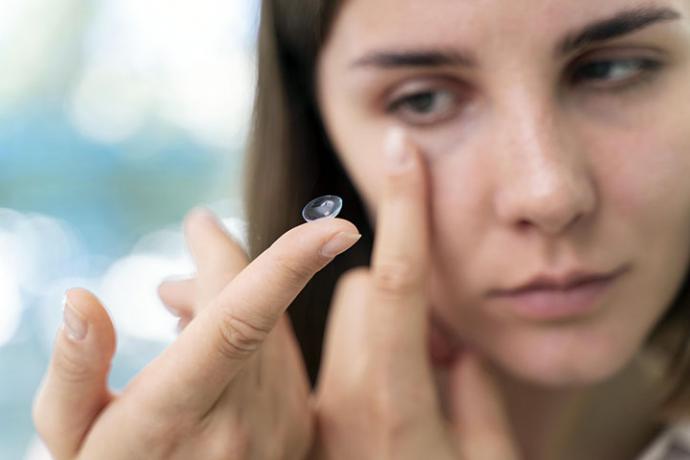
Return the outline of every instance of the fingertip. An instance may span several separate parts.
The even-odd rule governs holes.
[[[99,299],[92,293],[88,290],[83,288],[72,288],[65,291],[65,303],[67,303],[79,314],[89,319],[100,316],[104,313],[104,309]]]
[[[209,208],[202,205],[198,205],[189,210],[184,220],[207,219],[212,219],[216,217],[214,212]]]
[[[357,304],[364,303],[368,292],[370,280],[370,270],[366,267],[357,267],[350,269],[340,276],[336,283],[333,293],[332,306],[343,304]],[[356,295],[359,299],[355,302],[350,299],[351,295]]]
[[[56,458],[74,458],[86,432],[102,409],[106,406],[110,399],[107,383],[111,360],[115,350],[115,335],[109,317],[95,295],[83,288],[72,288],[65,291],[64,302],[64,326],[58,333],[47,370],[32,402],[32,417],[36,430],[51,449]]]
[[[157,288],[157,294],[163,305],[172,315],[179,317],[185,315],[191,315],[194,309],[195,279],[186,279],[175,281],[164,281],[159,284]]]
[[[353,223],[344,219],[323,219],[302,224],[289,230],[279,238],[271,245],[271,249],[308,268],[309,272],[321,270],[327,264],[333,261],[336,256],[350,249],[361,239],[362,235]]]
[[[362,234],[354,223],[346,219],[340,218],[330,218],[328,219],[321,219],[301,224],[288,231],[286,235],[305,231],[322,233],[327,235],[326,239],[329,239],[339,233]]]
[[[395,152],[400,150],[405,147],[406,138],[406,134],[404,129],[398,125],[394,125],[389,129],[385,138],[384,151],[389,155],[396,155]]]
[[[99,349],[110,355],[114,352],[116,338],[113,324],[111,319],[105,308],[96,295],[86,289],[77,287],[69,289],[65,291],[63,308],[67,309],[65,321],[68,322],[67,316],[70,309],[77,318],[85,322],[84,327],[89,330],[89,334],[92,330],[94,335],[93,339],[99,343]]]
[[[189,211],[185,216],[183,220],[183,230],[188,235],[196,231],[198,227],[202,226],[209,222],[217,222],[218,219],[214,212],[205,206],[196,206]]]
[[[340,227],[339,232],[355,233],[360,234],[361,234],[360,230],[358,228],[355,224],[348,220],[340,218],[335,218],[337,219],[333,219],[342,227]]]
[[[403,128],[399,126],[394,126],[390,128],[384,141],[384,153],[387,172],[390,178],[394,178],[398,176],[407,176],[411,174],[416,170],[417,162],[418,147]]]
[[[163,299],[165,301],[167,295],[170,294],[173,289],[174,283],[181,281],[182,280],[178,280],[171,278],[167,278],[160,281],[156,288],[156,292],[159,298]]]

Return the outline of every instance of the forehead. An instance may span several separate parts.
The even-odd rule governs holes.
[[[350,54],[355,54],[373,46],[395,46],[404,48],[408,45],[413,46],[456,45],[464,48],[480,50],[498,46],[516,49],[522,45],[537,46],[551,46],[567,32],[595,20],[608,17],[624,9],[651,7],[669,7],[685,12],[690,1],[686,0],[346,0],[340,10],[332,31],[331,40],[336,40],[341,51]]]

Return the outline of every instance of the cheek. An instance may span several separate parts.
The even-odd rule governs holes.
[[[603,145],[601,151],[617,152],[606,169],[602,169],[599,182],[602,186],[602,194],[609,199],[610,204],[623,220],[639,224],[639,228],[648,230],[650,224],[658,231],[660,224],[676,218],[676,225],[669,225],[665,228],[679,228],[679,224],[683,221],[687,223],[690,215],[690,183],[687,179],[690,175],[690,134],[682,134],[661,132],[657,133],[647,131],[643,134],[619,139],[616,145]]]
[[[690,183],[687,179],[690,175],[690,135],[685,127],[675,126],[671,123],[660,123],[658,129],[637,130],[638,135],[620,136],[615,144],[603,145],[601,151],[617,152],[617,158],[608,170],[603,170],[600,178],[602,201],[602,219],[604,232],[611,237],[616,236],[623,248],[637,258],[638,269],[647,277],[642,281],[652,293],[667,292],[673,289],[683,280],[690,256]]]
[[[481,301],[482,289],[489,289],[487,276],[481,277],[483,261],[499,264],[502,259],[491,253],[492,244],[487,236],[491,210],[488,187],[491,182],[489,165],[483,164],[481,158],[457,152],[430,160],[430,221],[433,259],[429,294],[432,305],[442,307],[435,313],[456,331],[459,325],[471,327],[478,325],[471,306]]]
[[[455,154],[430,159],[431,216],[434,257],[430,289],[430,302],[436,316],[453,330],[457,336],[484,351],[504,368],[519,376],[546,384],[587,384],[603,380],[622,368],[640,349],[654,326],[667,309],[685,278],[690,258],[690,162],[690,136],[684,127],[666,123],[661,128],[614,134],[609,127],[582,140],[589,152],[597,186],[598,206],[588,222],[591,239],[582,250],[590,253],[606,251],[610,257],[601,260],[630,261],[635,269],[610,299],[606,313],[592,321],[563,326],[525,324],[497,319],[483,311],[483,293],[499,280],[490,278],[497,273],[510,273],[503,267],[518,263],[504,237],[511,232],[509,228],[498,229],[492,213],[491,188],[495,186],[489,163],[482,164],[482,156]]]

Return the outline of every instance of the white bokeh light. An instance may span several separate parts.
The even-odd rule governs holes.
[[[178,0],[104,0],[100,5],[87,38],[84,60],[85,66],[73,93],[70,111],[73,122],[83,135],[105,143],[123,142],[148,124],[171,123],[185,131],[200,142],[211,147],[224,148],[241,145],[248,128],[254,83],[254,35],[256,11],[256,2],[248,0],[200,0],[193,2]]]
[[[149,84],[138,75],[125,67],[93,65],[87,68],[84,72],[73,96],[72,115],[73,120],[80,128],[82,133],[88,137],[107,143],[114,143],[126,140],[138,132],[143,126],[154,107],[154,92]]]
[[[9,113],[27,99],[43,93],[36,90],[60,85],[63,76],[58,74],[65,65],[65,60],[71,59],[69,47],[73,37],[73,31],[78,30],[84,18],[85,9],[83,0],[0,0],[0,66],[3,70],[0,74],[0,116]]]
[[[10,265],[3,256],[0,260],[0,300],[1,304],[0,311],[0,347],[7,343],[14,335],[18,327],[22,309],[22,302],[19,290],[19,284]],[[0,254],[4,254],[4,248],[5,247],[7,235],[0,232]]]
[[[97,289],[101,299],[108,308],[118,331],[118,335],[139,339],[168,343],[175,339],[177,320],[164,307],[157,294],[157,287],[165,278],[180,276],[193,276],[196,267],[187,251],[181,225],[159,230],[143,236],[134,246],[130,253],[114,262],[103,275]],[[220,218],[224,226],[232,238],[246,250],[247,246],[246,223],[241,217]],[[223,202],[207,206],[212,209],[225,206]]]
[[[53,459],[44,443],[42,441],[38,436],[34,436],[31,440],[24,457],[24,460],[53,460]]]
[[[171,265],[172,261],[160,256],[137,254],[128,256],[115,262],[104,275],[102,284],[100,288],[100,298],[109,308],[119,335],[127,335],[134,338],[164,342],[168,342],[174,339],[176,320],[162,308],[156,292],[156,287],[165,276],[170,274]]]
[[[24,214],[14,210],[0,208],[0,346],[10,341],[18,328],[23,310],[29,297],[41,296],[54,279],[63,276],[68,263],[77,259],[82,250],[74,233],[67,224],[51,217],[38,214]]]

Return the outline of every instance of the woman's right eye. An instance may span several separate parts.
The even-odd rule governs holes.
[[[457,113],[459,104],[458,97],[452,92],[448,90],[427,90],[425,91],[420,91],[401,96],[391,102],[386,108],[386,112],[398,116],[405,122],[414,126],[426,126],[442,122],[449,119]]]

